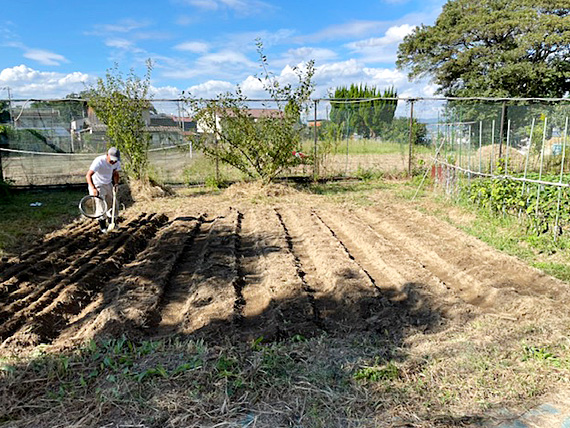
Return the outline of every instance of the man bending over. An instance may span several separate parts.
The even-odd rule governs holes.
[[[104,199],[109,208],[106,213],[98,220],[101,231],[106,233],[107,227],[107,217],[111,218],[112,214],[113,200],[113,188],[119,185],[119,171],[121,170],[120,153],[116,147],[110,147],[105,155],[98,156],[94,159],[86,175],[86,179],[89,187],[89,194],[93,196],[99,196]],[[117,210],[115,210],[115,218],[117,215]]]

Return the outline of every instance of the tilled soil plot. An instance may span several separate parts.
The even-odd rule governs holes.
[[[57,349],[73,346],[92,338],[127,335],[132,337],[155,338],[176,335],[190,335],[215,340],[278,340],[299,334],[308,337],[326,332],[332,335],[372,330],[389,336],[398,344],[408,328],[436,331],[446,322],[463,322],[482,313],[513,320],[529,316],[540,317],[540,309],[568,314],[569,293],[567,285],[496,251],[443,222],[405,205],[345,208],[306,203],[241,203],[199,207],[194,204],[186,215],[181,207],[168,213],[133,213],[115,231],[102,235],[91,221],[78,221],[27,252],[0,265],[0,353],[25,352],[42,343]]]

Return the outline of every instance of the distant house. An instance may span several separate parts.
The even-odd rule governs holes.
[[[184,117],[172,116],[172,120],[177,123],[182,130],[184,135],[187,136],[194,135],[197,131],[197,124],[194,118],[188,117]]]
[[[329,121],[327,120],[321,119],[317,119],[316,122],[313,118],[313,120],[307,120],[307,126],[312,128],[316,126],[317,128],[323,126],[324,123]]]
[[[278,109],[247,109],[246,112],[251,119],[256,123],[260,118],[283,117],[283,112]],[[198,134],[208,133],[212,133],[214,132],[208,124],[204,123],[204,121],[198,121],[196,129]],[[216,117],[216,128],[217,132],[221,132],[222,128],[220,117]],[[227,116],[231,117],[231,111],[228,110]]]
[[[185,142],[185,137],[192,133],[192,120],[186,120],[162,113],[160,114],[155,114],[150,111],[147,111],[142,115],[151,138],[150,147],[159,147],[167,145],[181,144]],[[71,127],[74,137],[80,145],[85,143],[88,139],[90,144],[107,141],[107,126],[103,123],[99,119],[92,108],[88,107],[86,118],[78,119],[72,122]]]

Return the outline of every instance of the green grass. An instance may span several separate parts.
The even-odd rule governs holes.
[[[551,234],[538,235],[521,219],[513,215],[497,215],[462,198],[451,199],[446,196],[420,191],[421,196],[436,201],[435,208],[432,204],[427,211],[447,221],[471,235],[476,237],[498,250],[521,259],[530,265],[566,282],[570,282],[570,264],[566,262],[570,257],[570,236],[566,233],[556,238]],[[461,210],[472,219],[468,222],[458,222],[449,216],[448,211],[453,208]],[[410,200],[410,195],[415,194],[415,190],[406,185],[400,185],[399,195]],[[420,203],[419,207],[425,210],[427,206]]]
[[[379,155],[386,154],[391,154],[408,153],[409,147],[408,143],[402,143],[390,142],[367,139],[363,139],[357,140],[353,139],[345,140],[347,139],[334,142],[327,142],[332,149],[332,154],[346,154],[348,144],[348,155],[376,154]],[[302,151],[310,156],[314,149],[314,141],[309,140],[302,143]],[[413,148],[414,153],[429,154],[433,153],[433,148],[415,145]],[[324,144],[322,141],[319,141],[320,146]]]
[[[87,192],[79,190],[37,190],[16,192],[0,197],[0,256],[4,256],[30,246],[35,240],[40,239],[43,235],[59,228],[79,216],[78,205],[79,201]],[[41,206],[30,206],[37,202],[41,203]]]

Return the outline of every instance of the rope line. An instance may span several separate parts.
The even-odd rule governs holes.
[[[97,153],[56,153],[48,152],[32,151],[12,149],[4,148],[0,148],[0,151],[5,152],[15,153],[36,155],[41,156],[45,155],[46,156],[90,156],[97,155]],[[185,143],[187,144],[169,146],[160,148],[149,149],[148,152],[153,152],[164,151],[178,148],[182,148],[191,146],[191,143]]]

